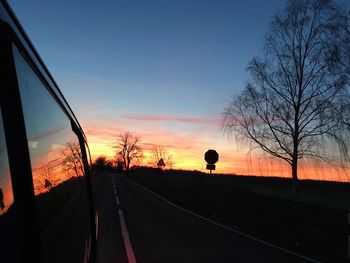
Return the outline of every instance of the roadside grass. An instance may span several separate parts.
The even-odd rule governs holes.
[[[235,229],[280,246],[324,262],[347,262],[347,214],[350,210],[350,184],[346,183],[315,181],[301,181],[299,185],[299,217],[294,221],[293,216],[291,194],[291,183],[289,179],[268,177],[217,175],[212,176],[196,171],[182,171],[176,170],[162,171],[150,168],[136,168],[131,171],[130,178],[186,209]]]

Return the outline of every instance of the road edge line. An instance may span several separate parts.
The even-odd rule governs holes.
[[[138,183],[139,182],[131,181],[142,188],[147,191],[151,193],[160,199],[164,201],[170,205],[175,207],[182,211],[192,215],[201,219],[208,222],[221,227],[225,229],[258,242],[274,248],[302,258],[311,262],[317,263],[321,263],[321,262],[311,258],[281,247],[273,244],[269,242],[262,240],[248,234],[239,231],[232,228],[219,223],[210,219],[204,217],[186,209],[177,205],[165,198],[156,193],[144,186]]]

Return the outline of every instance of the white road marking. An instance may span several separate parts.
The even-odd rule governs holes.
[[[118,209],[119,218],[122,234],[125,248],[128,260],[128,263],[136,263],[136,259],[133,251],[129,237],[129,236],[126,225],[125,220],[123,213],[121,209]],[[117,206],[120,206],[120,201],[117,194],[117,189],[115,180],[112,177],[113,189]]]
[[[120,202],[118,196],[115,196],[115,199],[118,206],[120,205]]]
[[[123,238],[127,256],[128,260],[129,263],[136,263],[136,259],[132,248],[127,229],[124,216],[123,217],[123,213],[121,209],[118,209],[119,216],[122,233]]]
[[[117,192],[117,188],[114,180],[112,177],[113,187],[113,189],[115,197],[116,202],[119,207],[120,203]]]
[[[190,214],[203,220],[223,228],[228,230],[245,237],[266,245],[277,249],[285,252],[299,257],[314,263],[319,263],[321,262],[311,258],[292,251],[278,246],[263,240],[257,238],[226,226],[209,219],[206,218],[188,210],[181,207],[175,204],[154,192],[150,190],[144,186],[136,182],[133,182],[137,185],[147,191],[151,193],[160,199],[174,207],[175,207],[184,212]]]

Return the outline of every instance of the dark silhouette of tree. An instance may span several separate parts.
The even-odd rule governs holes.
[[[223,113],[225,131],[230,133],[235,131],[239,139],[247,139],[253,143],[252,149],[260,149],[272,156],[283,160],[290,165],[293,185],[293,197],[294,211],[297,212],[297,198],[298,164],[300,159],[306,159],[321,160],[334,165],[344,159],[335,157],[347,155],[348,143],[345,139],[343,121],[346,110],[350,105],[346,87],[348,80],[348,76],[341,62],[336,55],[341,43],[334,37],[338,27],[334,26],[339,18],[338,14],[339,8],[330,1],[324,0],[290,0],[284,12],[273,17],[266,39],[263,58],[254,58],[249,64],[247,69],[251,77],[242,93],[234,97]],[[330,155],[329,145],[336,142],[338,146],[338,156]]]
[[[350,9],[343,8],[343,9],[339,11],[338,15],[338,19],[335,20],[334,23],[333,27],[339,29],[335,31],[334,32],[334,36],[338,41],[337,45],[334,46],[337,52],[336,54],[338,59],[342,65],[343,65],[346,72],[350,75]]]
[[[119,173],[120,173],[122,172],[124,168],[124,164],[122,158],[119,157],[116,161],[116,168]]]
[[[106,156],[101,156],[97,157],[93,164],[93,166],[96,170],[101,171],[105,169],[107,163],[107,159]]]
[[[127,131],[127,132],[122,133],[119,135],[118,144],[114,147],[116,150],[116,154],[115,158],[116,160],[120,159],[123,163],[123,167],[125,168],[126,174],[129,174],[130,166],[131,162],[135,160],[139,161],[142,159],[143,155],[142,150],[139,144],[140,144],[140,137],[137,136],[132,133]]]
[[[63,161],[63,168],[67,173],[72,172],[73,172],[76,177],[80,176],[85,175],[83,162],[82,155],[79,142],[67,142],[66,147],[63,151],[64,158]]]
[[[93,164],[94,169],[100,172],[105,171],[109,171],[113,170],[114,166],[112,161],[107,159],[107,157],[105,156],[100,156],[98,157],[97,157]]]
[[[153,164],[156,168],[158,165],[158,161],[159,163],[160,159],[163,159],[165,166],[166,167],[170,169],[171,169],[174,163],[173,160],[173,156],[168,150],[165,146],[161,145],[153,145],[152,150],[152,166]]]
[[[338,59],[339,63],[343,66],[345,72],[350,76],[350,9],[343,8],[337,13],[337,18],[334,22],[333,27],[337,29],[333,31],[334,35],[333,37],[339,41],[334,45],[335,52],[334,56]],[[343,121],[345,125],[346,125],[350,128],[350,108],[343,108],[342,114],[344,117]]]

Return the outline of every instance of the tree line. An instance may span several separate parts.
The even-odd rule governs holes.
[[[113,170],[114,168],[120,171],[124,170],[126,174],[128,174],[132,165],[141,164],[144,157],[144,150],[141,143],[141,137],[134,134],[134,133],[127,131],[118,134],[117,144],[113,146],[115,152],[115,156],[113,160],[109,160],[104,156],[97,157],[94,163],[93,167],[98,170]],[[174,163],[173,159],[173,155],[171,154],[166,146],[162,145],[153,144],[152,146],[148,164],[154,167],[170,168],[171,169]],[[160,160],[164,160],[163,161],[160,166]]]

